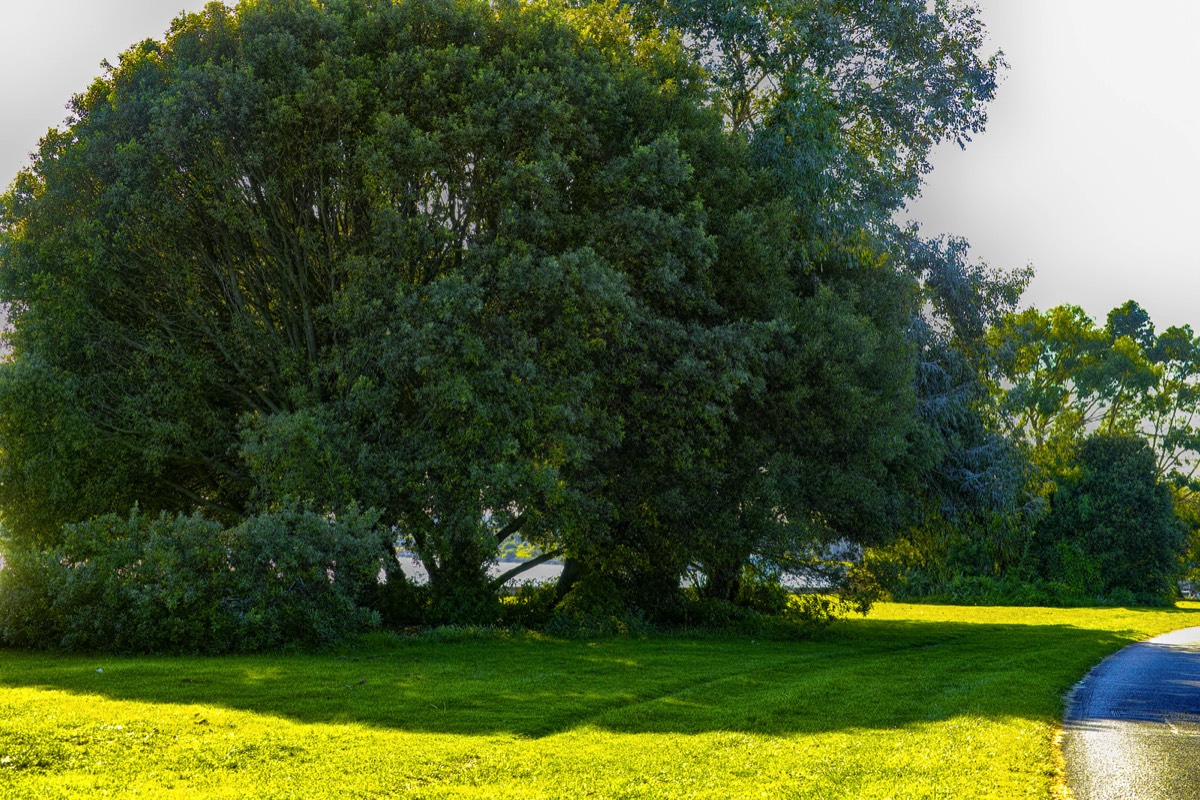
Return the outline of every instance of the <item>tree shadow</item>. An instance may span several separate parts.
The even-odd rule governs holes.
[[[789,642],[728,638],[659,637],[585,642],[526,637],[484,636],[451,641],[374,637],[338,654],[219,657],[69,657],[11,651],[0,651],[0,686],[54,689],[75,694],[161,704],[205,704],[308,723],[349,723],[414,732],[469,735],[506,734],[535,738],[587,727],[616,732],[694,734],[716,731],[785,735],[920,725],[958,716],[1057,720],[1062,711],[1062,694],[1102,657],[1134,640],[1134,634],[1065,625],[869,620],[844,624],[815,641]],[[1200,614],[1184,611],[1179,628],[1200,621]]]

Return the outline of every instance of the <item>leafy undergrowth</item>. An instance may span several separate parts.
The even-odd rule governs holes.
[[[483,632],[406,638],[376,635],[329,654],[202,658],[67,657],[0,650],[0,797],[499,797],[767,797],[772,798],[1047,797],[1054,773],[1051,741],[1065,691],[1104,655],[1147,635],[1200,624],[1200,603],[1167,610],[978,608],[883,604],[867,618],[841,622],[816,642],[668,637],[571,641]]]

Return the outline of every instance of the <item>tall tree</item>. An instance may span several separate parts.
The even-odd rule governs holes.
[[[936,455],[926,474],[935,506],[959,506],[964,501],[1012,505],[1013,462],[1002,443],[984,429],[983,416],[989,396],[984,387],[983,332],[1015,304],[1029,277],[1028,270],[1006,274],[969,259],[962,239],[925,240],[916,227],[895,224],[896,212],[919,193],[933,147],[947,141],[963,146],[987,124],[987,109],[1005,65],[1002,53],[986,53],[985,32],[976,6],[958,2],[827,0],[739,3],[680,0],[626,0],[643,27],[675,30],[707,71],[713,100],[731,129],[746,133],[760,162],[770,167],[812,228],[805,248],[813,260],[864,247],[914,283],[924,302],[910,320],[909,335],[918,347],[917,392]]]
[[[1076,306],[1060,306],[1045,312],[1031,309],[1009,316],[988,335],[998,373],[993,389],[999,399],[1000,426],[1029,451],[1046,476],[1051,478],[1070,470],[1076,447],[1093,430],[1145,437],[1156,456],[1156,472],[1160,479],[1175,475],[1186,482],[1193,476],[1200,445],[1196,416],[1200,406],[1199,342],[1189,327],[1171,327],[1158,334],[1148,314],[1133,300],[1109,312],[1105,327],[1100,327]]]
[[[333,509],[356,500],[415,541],[446,614],[473,615],[490,597],[485,564],[511,532],[568,553],[593,592],[647,608],[670,599],[687,569],[701,564],[719,596],[755,552],[794,556],[816,541],[884,539],[913,516],[909,497],[944,479],[935,496],[985,496],[988,443],[979,431],[978,342],[993,310],[1013,302],[1021,282],[967,262],[959,242],[927,242],[890,224],[894,212],[916,193],[934,143],[965,140],[982,125],[1001,59],[982,56],[982,30],[972,7],[908,0],[715,5],[510,3],[264,0],[180,17],[165,42],[143,42],[75,101],[67,129],[52,133],[0,206],[0,298],[12,304],[14,361],[0,369],[0,510],[18,539],[51,544],[63,524],[108,511],[198,509],[233,520],[250,509],[298,501]]]
[[[1187,325],[1169,327],[1149,341],[1148,356],[1156,371],[1157,381],[1142,399],[1138,410],[1143,420],[1141,429],[1156,454],[1156,471],[1160,477],[1175,476],[1182,484],[1189,484],[1195,479],[1200,460],[1200,349],[1200,340]]]
[[[775,201],[774,183],[705,103],[703,75],[669,39],[631,39],[627,18],[603,8],[345,0],[320,6],[267,1],[230,11],[218,5],[176,21],[165,43],[142,43],[76,101],[68,130],[46,137],[39,157],[3,202],[0,289],[13,307],[15,360],[0,375],[5,460],[0,465],[0,504],[16,538],[52,543],[63,523],[130,506],[240,516],[249,506],[301,501],[332,509],[356,500],[414,539],[446,613],[474,614],[490,593],[484,570],[500,539],[516,530],[547,547],[567,546],[582,555],[612,553],[668,586],[691,560],[680,519],[688,471],[724,444],[735,397],[753,383],[776,311],[768,295],[794,290],[763,280],[809,269],[794,257],[800,233],[796,211]]]
[[[1074,457],[1074,450],[1088,428],[1097,426],[1107,411],[1096,378],[1108,349],[1108,339],[1081,308],[1061,305],[1044,313],[1033,308],[1010,316],[990,331],[988,339],[997,368],[993,389],[999,398],[997,423],[1002,430],[1026,450],[1045,475],[1052,476],[1068,468]]]

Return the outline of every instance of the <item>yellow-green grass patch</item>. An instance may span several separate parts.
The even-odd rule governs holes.
[[[1103,656],[1145,636],[1200,624],[1199,603],[1166,610],[977,608],[882,604],[868,618],[844,621],[815,642],[679,637],[565,641],[536,636],[370,637],[332,654],[207,658],[125,658],[0,652],[0,796],[7,797],[591,797],[947,798],[1048,797],[1056,772],[1052,741],[1066,690]]]

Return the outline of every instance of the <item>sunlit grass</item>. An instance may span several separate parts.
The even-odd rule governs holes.
[[[1160,611],[969,608],[885,604],[866,619],[847,620],[815,643],[672,637],[584,642],[496,636],[401,639],[378,635],[334,654],[209,658],[67,657],[0,651],[0,796],[7,797],[670,797],[871,798],[1046,797],[1055,773],[1052,739],[1064,692],[1104,655],[1139,638],[1200,623],[1199,605]]]

